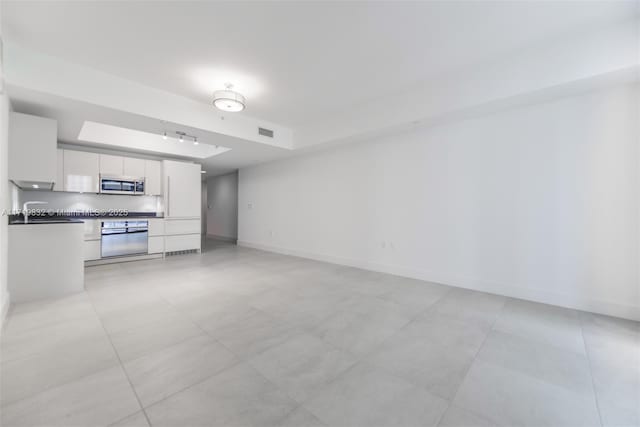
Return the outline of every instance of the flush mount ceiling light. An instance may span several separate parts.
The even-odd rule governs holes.
[[[244,96],[239,93],[232,90],[233,85],[228,83],[224,85],[227,89],[215,91],[213,95],[214,97],[213,101],[213,105],[217,108],[223,111],[230,112],[239,112],[244,110],[246,101]]]

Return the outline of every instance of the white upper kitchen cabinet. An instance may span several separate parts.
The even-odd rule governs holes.
[[[121,156],[110,155],[104,154],[99,154],[99,167],[100,175],[113,176],[119,177],[124,175],[124,158]]]
[[[54,191],[64,191],[64,150],[59,148],[57,150],[57,162],[56,179],[53,188]]]
[[[99,193],[99,155],[95,153],[67,150],[64,150],[64,190],[72,192],[82,192]]]
[[[57,169],[57,121],[55,120],[31,115],[11,112],[9,118],[8,178],[21,188],[32,188],[51,189],[56,179]]]
[[[145,192],[146,195],[162,195],[162,176],[161,172],[162,168],[162,164],[161,161],[151,160],[145,160],[144,162]]]
[[[145,160],[143,159],[127,157],[124,157],[124,176],[131,177],[140,178],[145,177]]]
[[[165,218],[200,218],[201,214],[201,166],[198,164],[175,161],[164,160],[162,167],[164,186]]]

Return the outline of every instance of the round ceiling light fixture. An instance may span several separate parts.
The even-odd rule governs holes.
[[[239,93],[232,90],[233,85],[229,83],[225,84],[226,90],[221,90],[215,91],[213,95],[214,97],[213,101],[213,105],[220,110],[228,112],[239,112],[244,110],[246,101],[244,96]]]

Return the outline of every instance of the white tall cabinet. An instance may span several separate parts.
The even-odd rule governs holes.
[[[162,164],[161,161],[153,160],[144,160],[145,191],[145,195],[150,195],[157,196],[162,195],[162,176],[161,172],[162,168]]]
[[[176,161],[164,160],[162,164],[163,190],[165,209],[165,251],[170,252],[201,249],[200,223],[201,219],[201,166],[197,164]]]
[[[194,218],[199,219],[201,215],[201,166],[198,164],[176,161],[164,160],[163,165],[165,212],[165,218]]]

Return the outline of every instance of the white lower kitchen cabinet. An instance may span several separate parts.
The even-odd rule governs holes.
[[[165,239],[165,251],[170,252],[190,250],[201,250],[201,224],[200,219],[165,219],[164,223]]]
[[[46,298],[56,298],[69,294],[84,291],[84,280],[83,243],[84,225],[80,223],[55,223],[53,224],[40,224],[10,225],[8,229],[8,289],[10,293],[12,304]]]
[[[86,261],[97,260],[101,258],[101,240],[89,240],[84,242],[84,260]]]
[[[165,232],[165,230],[164,219],[160,218],[153,218],[148,220],[148,235],[151,236],[164,236]]]
[[[97,260],[101,258],[101,221],[98,219],[84,219],[84,241],[83,246],[84,260],[87,261]]]
[[[201,250],[201,238],[200,234],[191,234],[189,235],[169,235],[165,236],[165,252],[172,252],[190,250]]]
[[[83,219],[84,225],[84,241],[91,240],[100,240],[101,236],[101,220],[97,219]]]
[[[165,220],[165,224],[164,227],[166,235],[172,235],[195,234],[200,234],[201,230],[201,221],[198,217],[198,219],[169,219]]]
[[[152,254],[163,253],[165,250],[165,236],[150,236],[148,239],[148,254]]]

